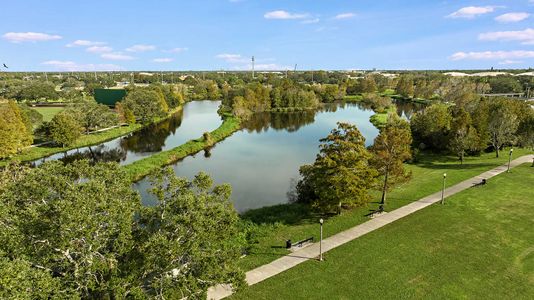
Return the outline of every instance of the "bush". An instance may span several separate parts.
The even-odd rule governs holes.
[[[50,121],[49,126],[49,130],[50,138],[56,143],[64,147],[73,145],[76,141],[81,135],[82,130],[74,118],[68,114],[63,112],[58,114]]]

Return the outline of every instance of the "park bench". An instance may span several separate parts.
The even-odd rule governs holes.
[[[486,179],[482,179],[481,182],[477,183],[476,183],[472,186],[475,187],[486,185],[487,181]]]
[[[305,244],[308,243],[313,242],[314,238],[312,237],[306,239],[296,242],[297,243],[292,243],[291,240],[286,240],[286,249],[290,249],[293,247],[302,247],[304,243]]]

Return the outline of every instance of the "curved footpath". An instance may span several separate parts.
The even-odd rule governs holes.
[[[323,253],[349,242],[386,225],[411,214],[435,203],[441,201],[441,191],[435,193],[392,211],[378,216],[366,222],[352,228],[339,233],[323,240],[322,245]],[[310,259],[316,259],[319,255],[319,244],[315,243],[307,247],[280,258],[268,264],[261,266],[246,273],[246,284],[252,285],[274,276]],[[459,183],[446,189],[444,193],[445,198],[465,190],[482,181],[482,179],[488,179],[507,171],[508,164],[505,164]],[[221,299],[230,296],[233,292],[230,285],[218,285],[208,289],[208,299]],[[512,161],[510,167],[512,168],[522,164],[532,162],[534,158],[534,155],[526,155]]]

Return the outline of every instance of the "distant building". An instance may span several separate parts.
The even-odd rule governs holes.
[[[97,103],[98,103],[113,107],[115,106],[117,102],[119,102],[125,98],[126,94],[126,90],[124,89],[120,89],[114,88],[116,89],[95,89],[94,92],[94,97]]]

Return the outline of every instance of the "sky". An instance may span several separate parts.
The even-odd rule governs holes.
[[[291,70],[297,65],[297,70],[406,69],[454,69],[525,68],[534,67],[534,0],[497,0],[493,1],[459,0],[454,1],[412,0],[200,0],[193,1],[169,0],[148,1],[144,0],[93,0],[89,1],[57,0],[19,0],[3,2],[0,20],[0,62],[9,66],[9,71],[203,70],[249,70],[254,55],[257,70]]]

